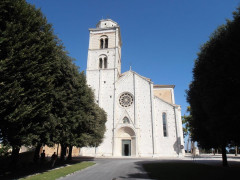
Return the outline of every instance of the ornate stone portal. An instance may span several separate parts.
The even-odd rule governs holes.
[[[122,127],[117,130],[117,133],[115,137],[116,144],[115,149],[116,147],[116,156],[136,156],[136,135],[133,129],[130,127],[124,126],[126,127]]]

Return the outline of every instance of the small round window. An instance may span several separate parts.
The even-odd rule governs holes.
[[[122,107],[128,107],[132,105],[133,103],[133,97],[130,93],[126,92],[122,94],[121,95],[119,99],[119,102]]]

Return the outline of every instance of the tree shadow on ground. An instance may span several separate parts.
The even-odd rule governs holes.
[[[194,179],[196,180],[209,179],[214,180],[229,179],[238,176],[240,168],[240,162],[233,161],[229,161],[230,166],[229,168],[225,168],[221,166],[221,161],[211,160],[200,161],[178,160],[148,160],[144,161],[135,162],[135,168],[139,170],[142,173],[130,173],[125,176],[117,177],[123,179],[133,178],[142,179],[159,179],[170,180],[174,179],[183,180],[190,180]]]
[[[73,157],[72,160],[67,160],[61,161],[59,158],[56,162],[54,166],[55,167],[52,167],[52,163],[49,157],[44,162],[38,161],[37,163],[31,162],[19,162],[14,169],[10,168],[9,167],[10,157],[6,157],[8,158],[4,158],[0,159],[0,179],[2,180],[13,179],[17,179],[21,178],[38,173],[43,173],[50,170],[61,167],[67,166],[67,165],[79,163],[85,161],[94,161],[94,158],[92,157]]]
[[[125,176],[120,176],[119,178],[125,179],[132,178],[143,179],[147,179],[149,178],[148,174],[143,168],[143,164],[146,163],[153,162],[151,161],[141,161],[133,163],[136,165],[133,167],[139,170],[139,173],[130,173]]]
[[[213,159],[222,159],[222,155],[221,154],[211,155],[206,155],[202,154],[204,155],[200,154],[200,155],[196,157],[200,158]],[[230,160],[236,159],[240,159],[240,158],[239,154],[238,156],[234,156],[231,154],[232,155],[228,154],[227,153],[227,158]]]
[[[207,179],[215,180],[230,179],[238,176],[240,168],[240,163],[238,162],[234,162],[230,161],[229,164],[233,165],[233,164],[237,165],[238,163],[238,166],[232,166],[228,168],[226,168],[222,167],[219,163],[221,161],[216,161],[212,162],[211,160],[203,161],[205,162],[200,162],[185,160],[175,160],[169,161],[159,160],[157,161],[151,162],[147,162],[143,163],[144,170],[145,169],[148,173],[150,178],[156,179],[173,180],[171,179],[186,180],[200,180],[204,179],[209,180]]]

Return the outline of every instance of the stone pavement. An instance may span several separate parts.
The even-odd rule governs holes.
[[[150,158],[95,158],[91,160],[97,164],[95,165],[67,176],[59,179],[64,180],[149,180],[150,178],[142,167],[142,164],[150,162],[170,162],[177,161],[175,162],[184,161],[191,161],[196,163],[200,163],[212,165],[221,165],[222,159],[220,154],[215,155],[203,154],[194,158],[189,154],[184,157],[172,157]],[[236,163],[240,164],[240,157],[232,155],[228,155],[228,161],[230,166],[236,164]],[[90,160],[89,158],[85,160]]]
[[[134,158],[120,159],[109,158],[103,159],[105,158],[98,158],[100,159],[95,159],[94,162],[96,162],[96,165],[90,167],[78,172],[74,173],[63,178],[60,179],[63,180],[118,180],[125,179],[123,180],[129,179],[133,180],[134,179],[138,179],[138,178],[142,180],[146,179],[150,179],[149,178],[147,174],[142,167],[142,159],[132,159]]]

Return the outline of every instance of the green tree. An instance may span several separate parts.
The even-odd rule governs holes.
[[[0,157],[3,156],[7,156],[11,153],[9,152],[11,147],[8,145],[4,145],[0,144]]]
[[[184,114],[184,116],[182,116],[182,124],[184,125],[183,130],[183,134],[185,139],[187,136],[187,152],[189,152],[189,144],[191,137],[191,129],[190,122],[192,117],[191,114],[187,115]],[[187,108],[187,113],[190,113],[190,109],[191,109],[189,105]],[[193,149],[192,146],[191,149]],[[193,144],[195,143],[190,143]]]
[[[95,104],[92,109],[90,113],[92,117],[88,123],[90,126],[89,130],[87,132],[89,136],[89,138],[86,145],[93,147],[98,147],[101,143],[103,139],[104,135],[106,129],[105,124],[107,120],[107,116],[104,110],[97,105]]]
[[[57,124],[56,114],[54,111],[53,106],[57,97],[55,90],[61,79],[57,78],[62,75],[61,66],[61,58],[58,54],[64,50],[59,41],[54,35],[52,28],[40,11],[40,10],[22,0],[1,0],[0,5],[0,55],[0,126],[1,136],[3,143],[12,145],[12,154],[13,160],[17,160],[19,151],[21,145],[32,145],[44,143],[50,145],[54,143],[54,130]]]
[[[64,78],[65,78],[62,85],[59,89],[59,91],[61,102],[64,102],[59,110],[63,116],[59,117],[61,122],[56,128],[58,135],[59,139],[58,141],[61,145],[61,159],[63,160],[66,153],[66,148],[69,147],[69,159],[71,159],[72,149],[73,146],[80,147],[90,145],[94,138],[97,143],[102,141],[103,135],[99,135],[105,132],[105,128],[106,116],[103,115],[105,112],[99,109],[98,105],[95,104],[94,99],[94,95],[92,91],[88,86],[86,82],[86,78],[83,72],[79,73],[78,68],[74,64],[70,64],[63,69],[66,71]],[[62,87],[65,91],[61,90]]]
[[[190,115],[185,115],[185,113],[183,117],[182,115],[182,122],[184,126],[183,131],[183,133],[184,137],[185,137],[190,134],[190,128],[189,123],[191,120],[192,116],[189,114]],[[190,113],[190,106],[188,106],[187,109],[187,113]]]
[[[99,146],[103,139],[106,127],[105,126],[106,120],[107,122],[107,117],[105,111],[97,105],[94,101],[94,95],[91,89],[87,86],[85,86],[85,93],[82,97],[81,100],[81,104],[79,103],[77,107],[81,111],[76,117],[76,126],[73,127],[71,132],[71,137],[68,145],[69,149],[69,155],[68,159],[71,159],[71,151],[73,146],[80,147],[88,146],[95,147]]]
[[[36,146],[35,155],[35,160],[39,159],[39,151],[42,145],[46,145],[50,146],[56,143],[61,143],[63,151],[68,147],[76,146],[81,147],[87,145],[98,144],[104,136],[106,117],[104,111],[97,106],[94,102],[94,97],[91,89],[87,86],[84,72],[79,73],[78,68],[75,66],[62,45],[60,40],[54,35],[51,25],[47,23],[46,19],[42,14],[40,10],[22,0],[4,0],[0,2],[0,35],[0,114],[1,119],[0,128],[0,138],[4,143],[12,146],[12,150],[13,164],[18,158],[19,150],[22,145],[31,145]]]
[[[192,118],[190,122],[190,125],[192,129],[192,138],[198,142],[201,147],[208,148],[221,148],[223,161],[223,166],[228,166],[226,152],[226,146],[234,141],[238,145],[240,141],[239,131],[240,125],[240,115],[237,104],[240,100],[239,92],[240,84],[240,75],[238,65],[240,57],[240,8],[238,8],[236,12],[233,13],[233,21],[228,20],[226,24],[221,26],[212,34],[210,38],[201,48],[193,70],[193,80],[190,85],[187,94],[187,99],[191,107],[191,112]]]
[[[72,159],[72,148],[73,146],[80,147],[90,146],[91,147],[98,147],[102,141],[104,136],[105,130],[105,125],[107,118],[105,111],[102,109],[96,104],[92,104],[92,106],[89,110],[87,114],[84,114],[84,119],[81,121],[77,121],[79,122],[77,126],[75,126],[72,130],[70,142],[67,146],[69,147],[69,154],[68,159]]]

